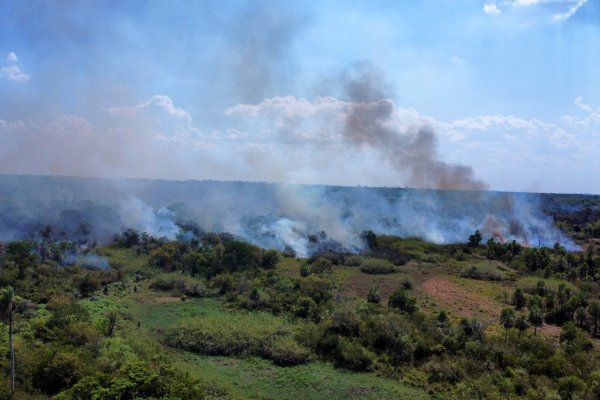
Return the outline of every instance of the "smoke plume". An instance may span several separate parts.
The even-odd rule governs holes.
[[[380,78],[371,67],[360,66],[354,73],[344,74],[342,82],[344,91],[349,101],[348,112],[346,117],[344,135],[350,144],[361,146],[368,146],[375,149],[396,168],[408,174],[406,184],[411,187],[426,188],[470,190],[482,190],[488,188],[485,183],[475,178],[472,168],[466,166],[449,164],[439,159],[436,137],[432,127],[426,125],[411,127],[402,133],[393,123],[394,104],[386,94]]]
[[[365,230],[408,237],[419,237],[437,244],[463,242],[478,228],[486,239],[493,237],[497,240],[515,240],[523,244],[550,246],[558,242],[572,251],[578,247],[553,225],[552,219],[542,213],[543,196],[536,194],[383,188],[295,185],[233,182],[133,180],[0,176],[0,240],[37,239],[48,224],[52,226],[52,238],[59,240],[75,240],[81,243],[106,242],[125,229],[132,228],[158,237],[190,239],[189,228],[190,224],[205,232],[228,232],[239,238],[267,248],[283,250],[290,248],[302,257],[324,249],[358,252],[365,247],[360,235]]]

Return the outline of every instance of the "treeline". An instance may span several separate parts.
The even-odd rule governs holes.
[[[0,398],[39,399],[47,398],[66,399],[115,399],[152,398],[203,399],[206,395],[205,388],[185,374],[175,369],[164,355],[156,352],[153,356],[135,350],[121,336],[134,326],[125,312],[110,302],[99,298],[99,294],[117,290],[132,290],[119,264],[103,269],[79,263],[64,263],[65,256],[81,250],[76,243],[45,240],[41,242],[19,241],[0,245],[0,346],[8,357],[0,357]]]

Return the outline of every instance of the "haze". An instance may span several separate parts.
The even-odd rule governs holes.
[[[239,180],[329,184],[524,191],[600,193],[598,150],[600,146],[600,52],[600,5],[593,0],[438,1],[417,2],[272,2],[221,1],[217,2],[6,1],[0,12],[0,173],[145,178]]]

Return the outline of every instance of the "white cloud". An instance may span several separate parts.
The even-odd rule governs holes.
[[[582,97],[578,97],[574,100],[574,104],[578,107],[584,111],[589,112],[593,111],[592,107],[584,103]]]
[[[562,13],[556,14],[553,17],[554,21],[558,21],[567,19],[574,15],[580,7],[581,7],[588,1],[586,0],[579,0],[570,6],[567,11]]]
[[[16,62],[18,61],[18,57],[17,56],[14,52],[11,52],[7,55],[6,60],[7,61],[12,62]]]
[[[307,99],[290,96],[266,98],[261,103],[236,105],[225,111],[230,117],[228,126],[222,130],[200,134],[187,111],[177,106],[169,96],[158,95],[136,105],[109,109],[105,117],[94,121],[78,116],[63,115],[45,123],[30,121],[0,121],[0,173],[54,173],[76,175],[99,175],[186,179],[228,179],[261,180],[301,183],[318,183],[400,185],[405,179],[402,168],[382,162],[381,155],[372,149],[349,146],[342,135],[349,111],[355,104],[332,97]],[[556,123],[510,115],[483,115],[447,121],[437,120],[412,109],[398,107],[389,102],[393,109],[386,123],[394,134],[403,135],[427,125],[435,128],[443,161],[470,165],[495,188],[512,189],[526,189],[531,181],[546,182],[546,176],[566,176],[563,171],[567,162],[573,171],[600,168],[596,155],[600,149],[600,111],[589,105],[584,117],[566,116]],[[547,182],[545,189],[583,191],[566,178],[561,181],[557,179]],[[593,181],[587,190],[599,191],[600,183]]]
[[[30,78],[30,75],[23,72],[19,67],[15,65],[0,67],[0,78],[4,78],[12,81],[23,82],[28,82]]]
[[[519,6],[529,6],[533,5],[538,4],[542,1],[538,0],[515,0],[515,4]]]
[[[573,16],[580,8],[586,4],[588,0],[506,0],[496,3],[485,3],[482,10],[489,15],[496,15],[503,14],[516,17],[526,21],[522,25],[528,25],[535,21],[556,22],[565,20]]]
[[[492,3],[485,3],[483,7],[483,10],[486,14],[491,15],[497,15],[501,14],[501,10],[498,8],[496,4]]]
[[[191,115],[185,110],[181,108],[175,107],[173,100],[169,96],[163,95],[155,95],[145,102],[137,105],[136,108],[143,109],[148,108],[155,105],[161,108],[165,111],[170,115],[174,117],[188,119],[186,120],[191,120]]]

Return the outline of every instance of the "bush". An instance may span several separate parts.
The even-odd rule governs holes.
[[[321,257],[311,264],[310,265],[310,272],[314,274],[319,274],[330,273],[332,269],[332,263],[329,259]]]
[[[461,273],[461,277],[466,278],[479,280],[490,281],[502,281],[508,279],[505,273],[502,272],[493,267],[489,266],[473,266],[466,269]]]
[[[278,265],[280,258],[280,257],[279,253],[275,250],[263,250],[262,253],[260,266],[265,269],[274,269]]]
[[[178,326],[168,329],[164,340],[169,346],[201,354],[232,356],[256,356],[272,360],[283,365],[292,365],[308,361],[309,354],[306,350],[291,339],[289,328],[283,325],[283,321],[269,314],[259,313],[230,313],[223,315],[212,315],[186,321]]]
[[[352,255],[347,257],[344,261],[344,265],[350,267],[357,267],[361,265],[363,261],[363,258],[357,255]]]
[[[370,258],[365,259],[360,267],[361,271],[368,274],[388,274],[396,272],[396,268],[392,263],[384,259]]]
[[[367,302],[375,304],[379,304],[381,300],[381,296],[378,287],[374,287],[370,288],[368,293],[367,296]]]
[[[218,289],[218,295],[224,295],[236,289],[236,283],[233,276],[230,274],[220,274],[213,277],[210,281],[210,287],[214,289]]]
[[[191,297],[200,297],[204,295],[205,289],[201,281],[195,279],[189,276],[176,273],[165,273],[159,275],[152,280],[149,286],[151,289],[168,292],[176,296],[185,295]]]
[[[366,349],[357,341],[341,337],[338,342],[337,350],[335,356],[334,363],[336,367],[341,367],[356,371],[367,371],[372,364],[374,359],[374,354]]]
[[[409,295],[408,291],[401,289],[396,289],[389,298],[388,302],[388,306],[392,308],[396,308],[403,312],[410,314],[414,313],[417,309],[416,303],[416,299]]]
[[[310,359],[310,351],[298,344],[296,341],[289,337],[281,337],[276,339],[271,343],[266,346],[263,357],[273,361],[276,365],[283,366],[292,366],[307,363]]]

